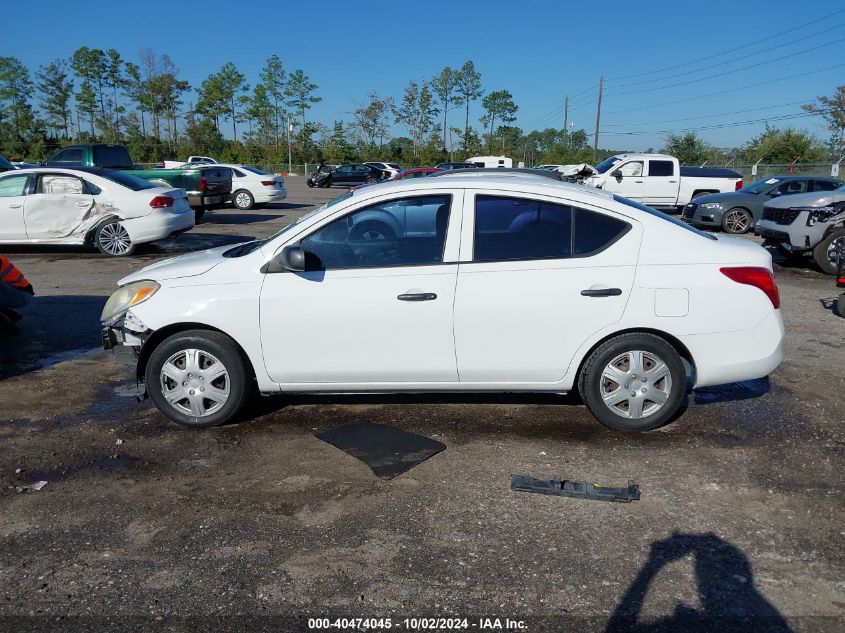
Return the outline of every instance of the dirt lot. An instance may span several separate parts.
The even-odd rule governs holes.
[[[205,431],[180,429],[131,397],[132,372],[98,350],[98,313],[120,276],[174,253],[266,236],[339,191],[307,190],[301,179],[289,178],[289,203],[251,212],[219,211],[190,233],[125,259],[109,259],[75,249],[5,249],[35,285],[39,297],[27,310],[20,337],[0,344],[0,629],[307,630],[309,617],[392,618],[392,628],[412,629],[411,616],[467,617],[469,629],[482,629],[486,617],[524,621],[525,630],[628,630],[635,617],[641,630],[842,630],[845,625],[845,413],[845,320],[833,316],[828,301],[837,294],[830,278],[798,267],[777,269],[788,333],[786,360],[770,379],[695,392],[686,415],[672,425],[650,433],[631,435],[604,430],[573,398],[382,398],[258,399],[242,424]],[[365,465],[314,437],[315,432],[363,418],[440,439],[448,449],[394,480],[380,481]],[[642,486],[642,500],[631,504],[612,504],[510,492],[511,472],[621,485],[633,478]],[[40,490],[18,491],[40,479],[49,483]],[[713,618],[697,629],[695,613]]]

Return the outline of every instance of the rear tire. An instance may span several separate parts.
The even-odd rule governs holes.
[[[96,230],[94,236],[94,243],[100,252],[111,257],[119,257],[131,255],[134,251],[137,245],[131,239],[131,238],[119,219],[113,218],[102,223]]]
[[[753,219],[748,210],[738,207],[733,207],[723,214],[721,222],[721,226],[723,231],[730,234],[744,234],[751,230]]]
[[[145,370],[146,389],[157,409],[167,418],[181,425],[197,428],[213,427],[229,421],[241,410],[249,395],[248,378],[245,363],[236,345],[230,338],[219,332],[200,330],[190,330],[172,335],[160,343],[151,354]]]
[[[813,259],[820,269],[826,274],[833,275],[837,274],[838,257],[845,256],[845,228],[840,228],[831,232],[814,247],[812,253]]]
[[[617,336],[600,345],[587,359],[579,377],[579,390],[588,409],[601,424],[619,431],[643,431],[657,428],[672,420],[682,406],[686,393],[686,374],[683,362],[675,349],[659,336],[643,333],[631,333]]]
[[[245,190],[237,190],[232,196],[233,205],[240,210],[248,210],[254,207],[254,198],[250,192]]]

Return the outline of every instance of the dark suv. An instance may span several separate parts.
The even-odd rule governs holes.
[[[331,171],[328,186],[337,185],[356,185],[364,183],[369,183],[371,184],[379,182],[385,178],[387,174],[381,170],[373,166],[361,163],[350,163],[343,164]]]

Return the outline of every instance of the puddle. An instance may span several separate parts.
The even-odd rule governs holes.
[[[62,466],[53,469],[43,470],[24,470],[20,475],[21,480],[29,484],[39,481],[45,481],[52,483],[66,480],[85,472],[118,472],[149,465],[149,463],[134,457],[116,454],[96,459],[84,463],[66,467]]]

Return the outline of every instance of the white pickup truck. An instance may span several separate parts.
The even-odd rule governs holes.
[[[742,187],[742,176],[738,173],[727,169],[680,166],[678,160],[673,156],[657,154],[620,154],[609,158],[594,167],[595,173],[585,178],[584,182],[658,209],[673,210],[682,209],[691,199],[704,194],[736,191]]]
[[[166,169],[174,169],[179,168],[185,165],[214,164],[220,164],[217,160],[209,157],[201,156],[189,156],[187,161],[163,161],[163,167]]]

